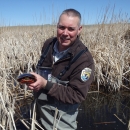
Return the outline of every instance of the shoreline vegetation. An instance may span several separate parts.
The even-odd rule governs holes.
[[[45,25],[43,26],[30,26],[0,27],[0,47],[1,45],[0,52],[0,104],[1,102],[0,109],[0,130],[8,130],[6,129],[12,130],[12,129],[16,130],[16,126],[15,123],[19,120],[29,129],[34,130],[34,124],[37,125],[35,118],[35,111],[33,114],[32,124],[30,124],[25,120],[23,115],[21,115],[21,108],[24,107],[27,109],[29,109],[25,107],[32,102],[33,98],[32,91],[28,90],[26,85],[20,85],[17,81],[17,76],[23,73],[28,72],[35,71],[35,67],[40,56],[42,44],[47,38],[51,37],[56,36],[56,25]],[[109,24],[100,23],[102,24],[93,25],[89,26],[85,25],[80,36],[80,38],[83,42],[88,48],[92,54],[95,64],[95,70],[94,81],[91,86],[89,93],[99,92],[102,90],[109,92],[114,92],[125,91],[130,92],[130,23],[124,22],[118,22],[114,24],[111,23]]]

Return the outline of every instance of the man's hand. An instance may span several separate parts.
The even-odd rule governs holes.
[[[33,84],[28,84],[28,87],[32,90],[36,91],[36,92],[40,90],[40,89],[44,89],[47,83],[47,80],[45,79],[41,76],[33,72],[30,73],[33,74],[35,77],[36,78],[36,82],[32,83]]]

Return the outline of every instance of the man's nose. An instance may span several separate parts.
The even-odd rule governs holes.
[[[63,33],[64,35],[68,35],[68,29],[66,27],[66,30],[65,28]]]

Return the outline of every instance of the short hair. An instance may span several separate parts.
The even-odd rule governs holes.
[[[77,17],[79,18],[79,26],[81,23],[81,16],[80,12],[76,11],[78,10],[72,9],[67,9],[65,10],[61,13],[60,18],[63,14],[67,14],[68,16]]]

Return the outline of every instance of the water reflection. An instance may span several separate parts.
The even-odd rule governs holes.
[[[79,110],[79,114],[77,119],[78,123],[78,130],[127,130],[128,126],[128,123],[130,119],[130,96],[129,92],[123,92],[121,93],[113,93],[109,94],[99,93],[90,93],[87,95],[87,99],[82,103]]]
[[[130,119],[130,92],[115,93],[107,94],[103,93],[99,92],[101,93],[90,93],[87,95],[87,99],[82,103],[79,109],[79,113],[77,119],[78,125],[78,129],[76,130],[128,130],[128,122]],[[25,126],[20,122],[17,122],[17,130],[27,130]],[[29,109],[28,105],[27,107],[23,108],[21,108],[21,113],[23,113],[24,118],[28,118],[28,114],[26,113],[25,108]],[[24,114],[25,112],[25,116]]]

